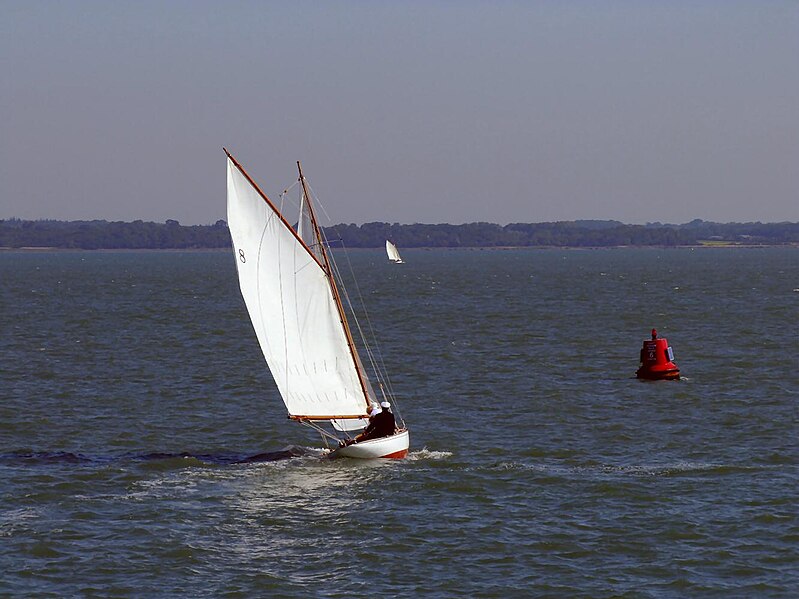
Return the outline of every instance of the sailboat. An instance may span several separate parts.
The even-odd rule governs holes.
[[[225,149],[227,157],[227,214],[241,291],[262,352],[291,419],[320,432],[329,457],[374,458],[405,458],[409,447],[409,432],[397,413],[387,376],[382,375],[374,353],[363,340],[380,394],[380,400],[364,367],[350,329],[335,275],[336,266],[314,212],[314,204],[298,161],[300,191],[299,216],[294,227],[229,152]],[[370,411],[377,403],[392,405],[398,425],[393,435],[349,444],[352,434],[367,426]]]
[[[386,239],[386,250],[389,261],[396,263],[404,263],[399,253],[397,247],[393,243]]]

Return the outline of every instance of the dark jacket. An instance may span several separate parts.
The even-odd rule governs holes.
[[[362,434],[358,436],[360,441],[379,438],[389,436],[394,434],[396,426],[394,415],[387,409],[383,409],[380,413],[374,416],[369,424],[365,429]]]

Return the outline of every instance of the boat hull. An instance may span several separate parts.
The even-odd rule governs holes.
[[[405,429],[393,435],[366,441],[339,448],[331,452],[328,457],[333,458],[346,457],[360,459],[376,459],[380,458],[397,459],[401,459],[407,457],[409,446],[409,431]]]

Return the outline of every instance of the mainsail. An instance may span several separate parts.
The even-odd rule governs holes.
[[[304,192],[296,231],[272,203],[260,190],[227,151],[227,217],[234,248],[241,290],[263,354],[290,416],[300,420],[313,420],[363,418],[374,398],[350,334],[318,227],[314,218],[304,180],[299,172]]]
[[[386,249],[387,255],[389,260],[393,262],[402,262],[399,252],[395,245],[388,240],[386,240]]]

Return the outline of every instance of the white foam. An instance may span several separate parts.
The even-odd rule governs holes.
[[[429,450],[425,447],[423,449],[409,453],[406,459],[413,460],[419,460],[423,459],[428,460],[433,460],[446,459],[452,456],[454,453],[447,451],[433,451]]]

